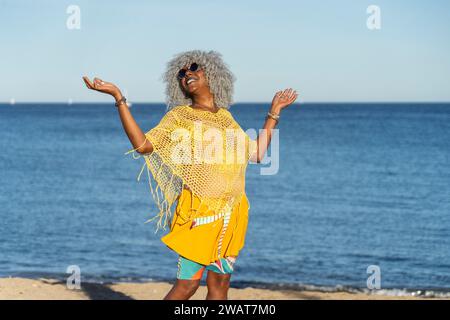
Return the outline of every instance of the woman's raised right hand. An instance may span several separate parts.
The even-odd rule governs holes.
[[[84,76],[83,79],[85,83],[88,88],[94,90],[111,95],[112,96],[117,100],[121,99],[122,95],[121,96],[121,92],[117,86],[112,83],[104,81],[98,78],[94,78],[92,83],[87,76]]]

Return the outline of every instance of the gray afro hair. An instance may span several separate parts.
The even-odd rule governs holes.
[[[165,72],[161,77],[166,84],[166,97],[167,111],[178,105],[187,105],[192,104],[191,98],[185,95],[181,87],[180,81],[177,77],[179,70],[188,64],[195,62],[203,69],[216,105],[222,108],[228,109],[233,102],[233,96],[234,88],[233,83],[236,79],[222,59],[222,55],[218,52],[212,50],[208,52],[199,50],[192,50],[179,53],[172,58],[167,64],[167,68]]]

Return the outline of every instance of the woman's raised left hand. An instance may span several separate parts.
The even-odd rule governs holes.
[[[298,95],[296,91],[291,88],[280,91],[278,91],[275,95],[272,101],[272,105],[271,110],[273,112],[279,113],[282,109],[288,106],[294,102],[297,99]]]

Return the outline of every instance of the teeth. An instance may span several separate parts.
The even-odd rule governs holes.
[[[192,78],[191,78],[189,79],[188,79],[186,83],[189,84],[194,81],[196,80]]]

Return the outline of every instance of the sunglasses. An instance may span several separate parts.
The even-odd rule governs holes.
[[[183,69],[185,68],[181,69],[180,69],[177,76],[178,76],[178,79],[183,79],[186,75],[187,69]],[[194,64],[193,62],[189,68],[190,71],[194,72],[198,70],[199,66],[198,64],[194,62]]]

